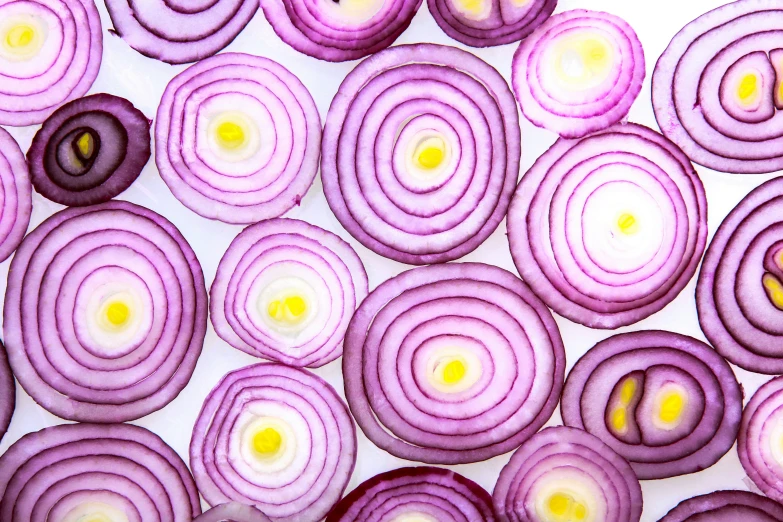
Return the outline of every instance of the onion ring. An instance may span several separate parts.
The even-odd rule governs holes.
[[[4,345],[0,341],[0,441],[3,438],[10,424],[14,411],[16,402],[15,397],[15,382],[8,360]]]
[[[0,261],[5,261],[16,249],[23,238],[29,224],[32,210],[32,188],[25,158],[19,146],[11,135],[0,127]]]
[[[658,522],[682,522],[706,520],[713,522],[735,522],[741,520],[745,522],[766,522],[783,521],[783,506],[766,497],[745,491],[716,491],[711,493],[691,498],[682,502]]]
[[[234,502],[219,505],[205,512],[193,520],[193,522],[271,522],[271,520],[258,510],[251,506]]]

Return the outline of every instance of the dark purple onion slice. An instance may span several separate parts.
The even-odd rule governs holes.
[[[127,520],[131,522],[189,522],[201,512],[199,497],[193,478],[178,454],[155,434],[141,427],[123,424],[66,424],[51,427],[26,435],[12,445],[0,459],[0,520],[24,522],[45,521],[57,522],[79,520]]]
[[[128,0],[106,0],[106,5],[114,27],[113,32],[119,36],[131,47],[145,56],[173,64],[194,62],[213,55],[230,44],[244,28],[259,8],[259,0],[152,0],[148,1]]]
[[[43,407],[61,418],[86,422],[117,422],[133,420],[160,409],[174,399],[189,381],[203,345],[207,319],[207,297],[201,268],[194,253],[175,226],[155,212],[127,202],[113,201],[99,205],[66,209],[50,217],[24,239],[12,261],[5,298],[4,332],[10,363],[21,386]]]
[[[32,182],[38,192],[50,200],[69,206],[83,206],[106,202],[126,190],[135,180],[150,157],[150,121],[128,100],[108,94],[96,94],[69,102],[58,109],[45,121],[42,127],[36,134],[27,155],[29,162]]]
[[[658,311],[676,297],[693,275],[703,252],[707,235],[705,191],[700,179],[685,155],[673,144],[656,132],[635,123],[615,126],[580,140],[559,140],[535,162],[519,183],[508,213],[508,233],[512,256],[520,274],[538,296],[559,314],[585,326],[610,329],[634,323]]]
[[[222,504],[212,508],[194,519],[193,522],[272,522],[269,518],[258,510],[251,506],[234,502]]]
[[[639,522],[642,511],[642,493],[640,484],[629,464],[598,438],[582,430],[561,426],[548,428],[535,435],[515,452],[501,473],[493,493],[495,509],[501,522],[540,522],[554,520],[600,520],[610,522]]]
[[[708,494],[691,498],[682,502],[658,522],[783,522],[783,506],[766,497],[745,491],[716,491]]]
[[[444,469],[426,466],[402,468],[379,474],[365,481],[336,505],[327,518],[325,522],[343,522],[393,520],[398,522],[441,520],[488,522],[496,522],[492,505],[492,498],[481,486],[457,473]]]
[[[564,379],[565,355],[560,334],[550,312],[522,281],[505,270],[482,263],[433,265],[409,270],[383,283],[366,298],[350,322],[344,345],[343,368],[346,396],[353,415],[368,438],[387,452],[408,460],[442,464],[478,462],[515,449],[543,426],[556,407]]]
[[[604,12],[576,9],[553,15],[521,43],[514,56],[512,64],[512,83],[522,111],[528,119],[536,125],[557,133],[564,138],[579,138],[607,128],[625,118],[630,108],[640,91],[645,75],[645,60],[641,42],[632,28],[621,18]]]
[[[320,115],[311,96],[300,80],[278,63],[265,58],[240,53],[223,53],[193,65],[174,78],[167,86],[158,109],[155,131],[156,162],[162,177],[177,198],[192,210],[205,217],[232,223],[252,223],[279,216],[299,203],[311,185],[318,169],[321,135]]]
[[[470,53],[451,47],[429,44],[395,46],[364,61],[345,78],[329,110],[323,137],[321,173],[326,199],[340,222],[358,241],[383,256],[412,265],[450,261],[471,252],[495,230],[506,212],[518,176],[521,144],[517,111],[507,83],[494,68]]]
[[[329,384],[309,371],[274,363],[262,363],[233,371],[226,375],[207,397],[193,430],[190,449],[190,463],[202,496],[211,505],[235,501],[254,506],[276,522],[321,520],[341,497],[351,476],[356,460],[356,442],[355,429],[346,405]]]
[[[8,428],[14,411],[16,402],[15,397],[15,382],[8,360],[5,348],[2,342],[0,342],[0,439],[1,441]]]
[[[32,208],[32,190],[26,160],[18,144],[8,132],[0,127],[0,262],[5,260],[14,252],[24,236],[29,224]]]
[[[641,331],[615,335],[597,344],[580,359],[569,373],[561,400],[561,412],[565,424],[585,430],[598,437],[629,461],[639,479],[660,479],[691,473],[710,467],[729,451],[737,436],[742,409],[742,390],[728,363],[709,346],[693,338],[665,331]]]
[[[342,355],[342,341],[353,312],[368,293],[368,279],[362,262],[350,245],[332,233],[302,221],[278,218],[264,221],[248,227],[235,238],[222,258],[210,291],[210,318],[217,334],[234,347],[250,354],[296,366],[320,367]]]

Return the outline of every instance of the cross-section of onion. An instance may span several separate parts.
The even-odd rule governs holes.
[[[1,441],[9,426],[15,407],[16,402],[15,397],[15,383],[11,368],[8,362],[6,351],[4,345],[0,341],[0,439]]]
[[[32,206],[32,189],[26,161],[21,149],[12,136],[0,127],[0,262],[5,260],[14,252],[24,236],[30,221]]]
[[[235,502],[230,502],[216,506],[194,519],[193,522],[271,522],[269,518],[253,507],[248,505]]]
[[[699,521],[710,522],[783,522],[783,506],[766,497],[745,491],[716,491],[711,493],[691,498],[682,502],[658,522],[695,522]]]

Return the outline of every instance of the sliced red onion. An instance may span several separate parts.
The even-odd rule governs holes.
[[[476,483],[450,470],[426,466],[402,468],[379,474],[361,484],[334,507],[325,522],[383,521],[387,520],[396,522],[457,521],[495,522],[491,496]]]
[[[611,329],[634,323],[658,311],[676,297],[693,275],[704,250],[707,235],[705,191],[699,177],[686,157],[676,146],[654,131],[636,124],[623,124],[580,140],[558,140],[522,178],[509,210],[508,233],[512,256],[521,276],[544,302],[561,315],[586,326]]]
[[[108,94],[96,94],[72,101],[57,109],[44,123],[42,127],[36,134],[27,155],[29,161],[32,182],[38,192],[50,200],[69,206],[83,206],[106,202],[126,190],[135,180],[150,157],[150,121],[128,100]]]
[[[4,332],[10,363],[21,386],[43,407],[61,418],[86,422],[118,422],[136,419],[163,407],[176,397],[190,379],[203,344],[207,318],[207,299],[202,271],[195,254],[175,226],[155,212],[127,202],[113,201],[89,207],[66,209],[50,217],[25,238],[11,263],[4,305]]]
[[[59,106],[86,93],[97,76],[102,56],[102,35],[99,15],[93,0],[27,0],[4,2],[0,7],[0,18],[3,22],[0,32],[0,125],[23,126],[41,123]]]
[[[16,402],[15,397],[15,382],[8,360],[6,351],[2,342],[0,342],[0,439],[1,441],[8,428],[14,411]]]
[[[599,520],[609,522],[639,522],[642,511],[642,494],[640,484],[629,464],[598,438],[582,430],[561,426],[548,428],[535,435],[515,452],[501,472],[493,493],[495,509],[501,522],[540,522],[552,520]]]
[[[742,390],[728,363],[709,346],[691,337],[663,331],[641,331],[615,335],[597,344],[580,359],[569,373],[561,400],[561,414],[566,425],[585,430],[596,436],[629,461],[639,479],[660,479],[696,472],[714,465],[732,446],[736,438],[742,413]]]
[[[213,55],[230,44],[244,28],[259,8],[259,0],[152,0],[143,2],[131,0],[106,0],[106,5],[114,27],[113,33],[119,36],[131,47],[145,56],[173,64],[194,62]]]
[[[521,144],[517,110],[506,82],[495,69],[470,53],[451,47],[429,44],[392,47],[364,61],[346,77],[330,107],[323,136],[321,174],[327,201],[341,223],[358,241],[383,256],[412,265],[450,261],[471,252],[494,231],[504,216],[518,176]]]
[[[565,355],[560,334],[550,312],[518,277],[497,267],[475,263],[433,265],[410,270],[383,283],[368,296],[352,318],[345,341],[343,368],[346,396],[354,417],[368,438],[387,452],[408,460],[444,464],[478,462],[514,449],[542,427],[556,407],[564,379]]]
[[[682,502],[659,521],[660,522],[759,522],[783,522],[783,506],[766,497],[745,491],[716,491],[708,494],[691,498]]]
[[[63,522],[87,520],[104,520],[136,522],[189,522],[201,512],[199,497],[192,476],[178,454],[155,434],[143,428],[125,424],[65,424],[51,427],[26,435],[12,445],[0,459],[0,519],[5,521],[32,522],[36,521]]]
[[[278,63],[265,58],[240,53],[222,53],[190,67],[174,78],[167,86],[158,109],[155,132],[156,162],[162,177],[177,198],[192,210],[205,217],[232,223],[252,223],[279,216],[300,202],[312,183],[318,168],[321,136],[320,117],[312,97],[300,80]]]
[[[32,208],[32,190],[26,160],[18,144],[8,132],[0,127],[0,262],[5,260],[14,252],[24,236],[29,224]]]
[[[329,384],[311,372],[276,363],[262,363],[236,370],[226,375],[207,397],[193,430],[190,449],[190,463],[202,496],[211,505],[235,501],[254,506],[275,522],[320,521],[341,497],[351,476],[356,460],[356,442],[355,429],[346,405]]]
[[[645,75],[645,60],[641,42],[632,28],[621,18],[604,12],[576,9],[553,15],[521,43],[514,56],[512,64],[512,83],[522,111],[528,119],[536,125],[557,133],[563,138],[579,138],[607,128],[625,118],[630,108],[640,91]]]
[[[219,505],[205,512],[193,520],[193,522],[271,522],[271,520],[258,510],[251,506],[234,502]]]

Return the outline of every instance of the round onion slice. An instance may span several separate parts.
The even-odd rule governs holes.
[[[106,0],[106,5],[114,27],[113,33],[119,36],[131,47],[145,56],[173,64],[194,62],[213,55],[230,44],[249,22],[259,7],[259,0],[152,0],[143,2],[131,0]]]
[[[470,53],[451,47],[429,44],[395,46],[364,61],[345,78],[329,110],[323,137],[321,173],[326,200],[342,224],[358,241],[383,256],[412,265],[450,261],[471,252],[495,230],[506,212],[518,176],[521,144],[517,110],[506,82],[495,69]]]
[[[174,78],[167,86],[158,109],[155,131],[156,161],[160,174],[175,196],[185,205],[202,216],[230,223],[253,223],[281,215],[299,202],[311,185],[318,169],[321,135],[320,117],[311,95],[300,81],[284,67],[269,59],[240,53],[222,53],[190,67]]]
[[[236,370],[226,375],[207,397],[193,430],[190,449],[190,463],[202,496],[211,505],[234,501],[255,506],[275,522],[321,520],[341,497],[351,476],[356,460],[356,442],[355,429],[346,406],[331,386],[319,377],[308,371],[273,363],[263,363]]]
[[[21,149],[12,136],[0,127],[0,262],[4,261],[14,252],[24,236],[30,220],[32,209],[32,189],[28,172],[28,167]]]
[[[642,494],[639,482],[628,463],[598,438],[581,430],[562,426],[548,428],[535,435],[515,452],[501,472],[493,493],[495,509],[501,522],[518,522],[558,520],[599,520],[609,522],[639,522],[642,511]]]
[[[106,202],[126,190],[135,180],[150,157],[150,121],[128,100],[108,94],[96,94],[72,101],[56,110],[44,123],[42,127],[36,134],[27,155],[29,161],[32,182],[38,192],[50,200],[69,206],[83,206]]]
[[[359,59],[389,47],[409,25],[423,0],[332,0],[315,2],[308,0],[261,0],[261,6],[268,21],[277,35],[286,43],[300,52],[325,61],[340,62]]]
[[[682,502],[658,522],[695,522],[699,521],[720,522],[783,522],[783,506],[765,497],[745,491],[716,491],[708,494],[691,498]]]
[[[37,521],[67,522],[77,520],[103,520],[137,522],[189,522],[201,512],[198,490],[188,469],[177,453],[155,434],[141,427],[123,424],[96,425],[92,424],[68,424],[50,427],[24,436],[10,447],[0,460],[0,519],[6,521],[30,522]]]
[[[453,520],[468,521],[495,522],[492,504],[492,497],[476,483],[452,471],[433,467],[424,466],[401,468],[377,475],[361,484],[340,502],[327,517],[326,522],[350,522],[370,520],[391,520],[402,522]]]
[[[368,279],[361,260],[351,246],[334,234],[302,221],[278,218],[264,221],[248,227],[235,238],[222,258],[210,291],[210,317],[217,334],[234,347],[255,356],[274,360],[294,366],[319,367],[339,357],[342,352],[342,341],[353,312],[368,293]]]
[[[193,520],[193,522],[271,522],[271,520],[258,510],[251,506],[234,502],[218,505],[217,506],[205,512]]]
[[[23,240],[11,264],[4,306],[4,332],[10,363],[21,386],[43,407],[61,418],[86,422],[118,422],[136,419],[163,407],[176,397],[190,379],[203,344],[207,318],[207,299],[202,271],[195,254],[174,225],[152,211],[127,202],[113,201],[89,207],[66,209],[50,217]]]
[[[343,363],[346,396],[353,415],[368,438],[391,454],[409,460],[443,464],[477,462],[513,450],[537,431],[548,420],[557,404],[564,379],[565,356],[562,339],[550,312],[518,277],[497,267],[475,263],[431,265],[410,270],[383,283],[368,296],[353,316],[346,335]]]
[[[640,91],[645,75],[645,60],[641,42],[634,31],[624,20],[608,13],[577,9],[553,15],[519,45],[512,62],[512,83],[522,111],[528,119],[536,125],[555,132],[565,138],[578,138],[606,128],[624,119]]]
[[[693,275],[704,250],[707,235],[705,191],[697,173],[681,151],[658,133],[635,123],[616,126],[578,141],[561,139],[539,158],[519,183],[508,214],[508,233],[512,257],[521,276],[544,302],[561,315],[586,326],[610,329],[634,323],[658,311],[676,297]]]
[[[3,2],[0,8],[0,125],[24,126],[41,123],[60,105],[84,95],[92,85],[98,73],[102,56],[102,35],[99,15],[93,0],[27,0]]]
[[[0,342],[0,439],[1,441],[8,428],[14,411],[16,402],[15,397],[15,382],[8,360],[5,348],[2,342]]]
[[[616,335],[599,343],[585,354],[570,371],[561,400],[561,412],[565,424],[585,430],[598,437],[629,461],[639,479],[661,479],[695,472],[710,467],[729,451],[737,436],[742,409],[742,390],[728,363],[709,346],[693,338],[665,331],[643,331]]]

